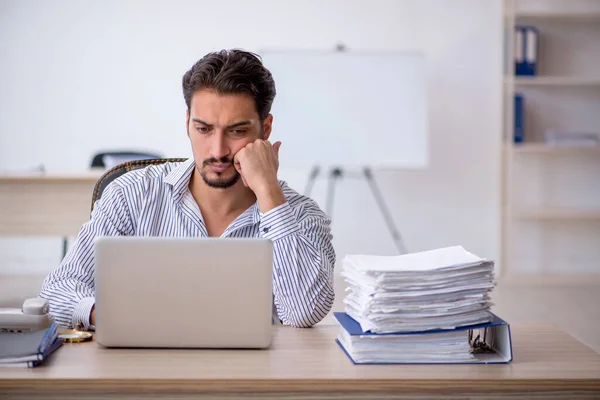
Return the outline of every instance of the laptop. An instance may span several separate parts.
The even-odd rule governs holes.
[[[267,348],[271,341],[273,307],[272,284],[273,246],[271,241],[265,239],[134,237],[97,237],[95,243],[96,341],[106,347],[185,348]]]

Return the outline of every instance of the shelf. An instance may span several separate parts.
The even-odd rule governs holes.
[[[589,12],[585,13],[581,12],[531,12],[518,12],[513,15],[509,14],[505,15],[508,19],[513,17],[517,20],[525,19],[532,20],[566,22],[587,22],[585,21],[594,22],[600,19],[600,12]]]
[[[515,218],[524,219],[549,220],[600,220],[600,209],[595,210],[593,209],[578,209],[543,207],[538,208],[515,208],[513,214]]]
[[[547,145],[543,143],[524,143],[526,144],[514,145],[509,145],[508,148],[516,153],[545,154],[570,153],[584,153],[589,154],[598,153],[600,156],[600,146],[589,147],[585,146],[557,146]]]
[[[526,86],[537,87],[548,86],[563,87],[596,86],[600,87],[600,77],[588,77],[544,76],[517,76],[513,77],[505,77],[505,84],[513,84],[516,86]]]
[[[552,274],[536,272],[528,273],[512,273],[504,274],[501,269],[501,274],[497,279],[497,283],[502,286],[561,286],[559,287],[596,285],[600,284],[600,274],[580,274],[556,273]],[[543,266],[539,268],[533,268],[537,271],[543,270]]]

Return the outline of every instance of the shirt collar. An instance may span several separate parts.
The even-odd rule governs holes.
[[[193,157],[191,157],[187,160],[179,164],[168,173],[163,181],[173,187],[173,194],[176,201],[180,201],[183,196],[189,189],[189,183],[195,168],[195,163]],[[257,201],[240,216],[239,219],[240,226],[245,225],[251,222],[253,224],[260,222],[261,216]]]
[[[189,159],[181,163],[171,170],[167,175],[164,180],[165,183],[171,185],[173,189],[173,195],[178,202],[182,197],[184,193],[188,190],[190,180],[195,167],[195,163],[193,157],[190,157]]]

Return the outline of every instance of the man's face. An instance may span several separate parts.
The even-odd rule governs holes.
[[[271,114],[261,123],[253,98],[246,94],[231,94],[221,95],[209,89],[198,90],[193,96],[190,105],[190,110],[186,115],[186,124],[191,143],[197,170],[204,181],[209,187],[226,189],[233,186],[240,180],[240,176],[233,165],[233,159],[236,153],[250,143],[258,139],[268,139],[271,131],[272,118]]]

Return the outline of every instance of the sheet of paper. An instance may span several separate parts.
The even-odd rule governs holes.
[[[467,251],[461,246],[455,246],[427,251],[396,256],[347,255],[344,261],[353,264],[356,269],[367,271],[408,271],[421,272],[458,267],[463,267],[477,264],[487,261]]]

